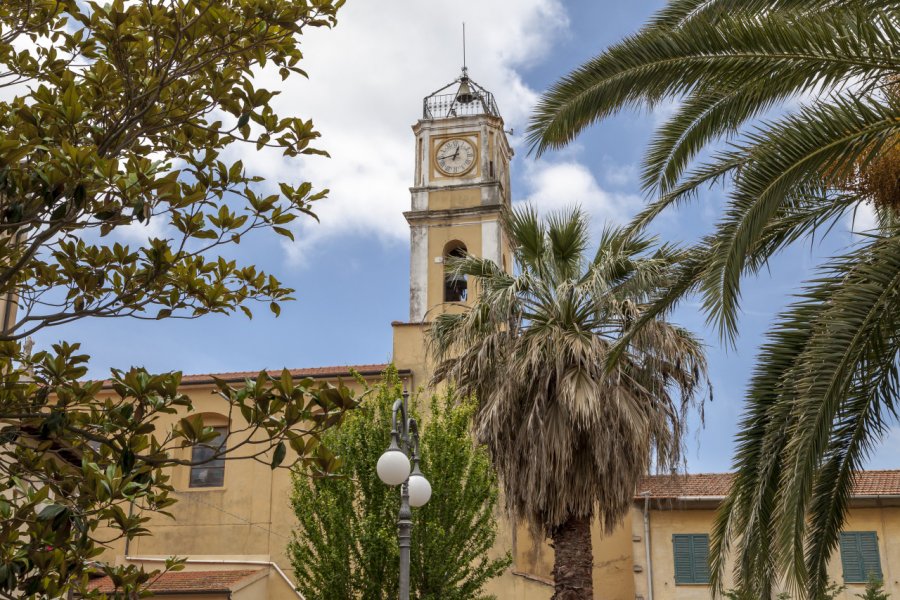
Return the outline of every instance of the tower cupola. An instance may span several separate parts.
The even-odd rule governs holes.
[[[424,98],[423,105],[423,119],[429,120],[464,116],[487,115],[501,117],[493,95],[469,77],[467,67],[463,67],[461,76]]]

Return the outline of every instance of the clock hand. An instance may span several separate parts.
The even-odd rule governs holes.
[[[437,158],[441,159],[454,158],[454,160],[459,153],[459,149],[457,148],[455,152],[451,154],[449,152],[446,154]]]

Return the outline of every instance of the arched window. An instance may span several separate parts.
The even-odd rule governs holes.
[[[467,281],[466,276],[454,273],[448,267],[448,260],[454,258],[460,258],[465,256],[467,252],[466,245],[459,241],[451,241],[445,246],[443,256],[445,266],[444,285],[444,302],[466,302],[467,298]]]
[[[190,469],[189,487],[193,488],[204,487],[224,487],[225,461],[222,455],[225,451],[229,428],[225,417],[217,414],[203,414],[204,427],[211,426],[216,434],[215,438],[205,442],[196,444],[192,448],[191,462],[193,463]]]

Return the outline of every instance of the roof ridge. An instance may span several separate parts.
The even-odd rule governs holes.
[[[210,373],[181,373],[181,384],[212,383],[214,379],[220,379],[229,382],[234,382],[244,379],[251,378],[264,371],[271,376],[279,374],[285,369],[294,377],[331,377],[349,375],[354,371],[364,375],[373,375],[380,374],[389,367],[391,363],[373,363],[369,364],[351,364],[314,367],[267,369],[238,371],[230,371]],[[101,381],[104,387],[111,387],[112,383],[109,379]],[[411,373],[409,369],[398,369],[398,373],[403,374]]]
[[[291,367],[250,369],[231,371],[208,372],[196,373],[184,373],[182,377],[194,377],[201,376],[205,377],[246,373],[258,373],[262,371],[269,372],[280,372],[285,369],[291,372],[297,372],[316,371],[340,369],[357,369],[361,367],[369,368],[374,367],[387,367],[390,363],[362,363],[358,364],[349,364],[327,365],[308,367]]]
[[[689,497],[714,499],[728,495],[735,476],[735,472],[723,472],[721,473],[682,473],[644,476],[638,485],[635,497],[640,497],[645,493],[649,493],[650,497],[675,499]],[[855,470],[851,497],[900,496],[900,469]]]
[[[644,475],[644,478],[653,477],[683,477],[706,476],[732,476],[736,473],[733,471],[723,471],[719,472],[699,472],[677,473],[665,473]],[[867,474],[880,473],[900,473],[900,468],[895,469],[860,469],[855,471],[855,473],[863,473]]]
[[[233,591],[235,584],[266,571],[265,567],[254,569],[223,569],[171,571],[161,573],[149,582],[149,589],[159,595],[198,592],[221,593]],[[112,580],[109,576],[103,576],[90,582],[91,589],[100,591],[104,593],[115,590]]]

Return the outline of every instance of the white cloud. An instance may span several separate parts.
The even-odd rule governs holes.
[[[659,128],[668,122],[679,110],[683,103],[681,98],[666,98],[651,108],[651,117],[653,122],[654,128]]]
[[[437,10],[439,4],[420,0],[396,0],[389,2],[354,2],[342,9],[336,29],[309,31],[304,37],[304,68],[310,75],[309,81],[294,76],[282,83],[276,73],[266,71],[257,78],[261,86],[282,92],[274,101],[278,113],[312,118],[323,136],[319,145],[330,153],[331,159],[312,157],[300,161],[285,159],[277,152],[257,152],[248,146],[239,150],[246,166],[273,182],[310,180],[319,188],[329,187],[331,195],[316,208],[321,224],[305,219],[297,227],[297,243],[285,245],[288,258],[301,263],[322,239],[348,235],[374,236],[384,241],[406,241],[409,231],[401,212],[409,209],[409,188],[413,178],[413,137],[410,128],[420,116],[422,98],[457,77],[462,66],[461,21],[467,22],[469,72],[473,79],[495,94],[507,126],[521,130],[538,94],[525,85],[516,70],[540,60],[568,23],[559,0],[461,0],[453,4],[453,11]]]
[[[136,222],[126,225],[117,227],[114,231],[113,235],[124,243],[135,244],[142,246],[146,245],[149,240],[155,238],[164,239],[171,236],[172,231],[166,222],[161,218],[155,217],[143,223]]]
[[[525,178],[531,191],[523,201],[533,204],[542,213],[549,212],[578,205],[591,215],[594,226],[601,226],[605,223],[614,224],[624,224],[642,207],[642,200],[638,195],[608,191],[600,186],[593,174],[582,164],[571,161],[554,163],[542,162],[527,162]]]
[[[847,222],[849,230],[854,233],[861,233],[872,232],[878,228],[878,219],[873,205],[869,203],[860,203],[854,211],[850,211]]]
[[[620,187],[626,187],[636,185],[638,181],[638,169],[636,165],[632,164],[606,164],[603,169],[603,178],[605,183],[611,186]]]

